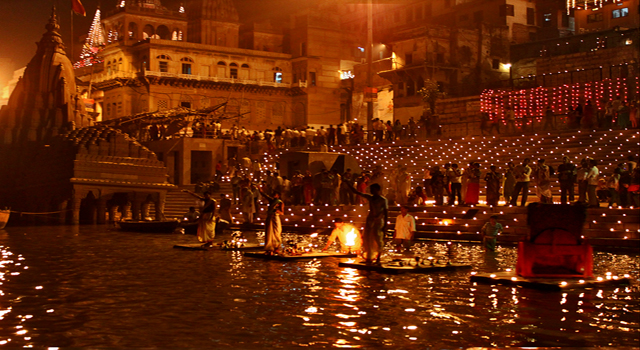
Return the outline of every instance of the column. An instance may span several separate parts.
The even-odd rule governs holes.
[[[102,196],[97,199],[97,218],[96,223],[99,224],[105,224],[106,222],[106,210],[107,200],[108,199],[103,196]]]

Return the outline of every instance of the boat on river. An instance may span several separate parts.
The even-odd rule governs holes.
[[[9,219],[10,215],[10,210],[8,209],[4,209],[6,210],[0,210],[0,229],[4,229]]]
[[[121,221],[117,223],[121,231],[148,233],[173,233],[181,222],[174,220],[168,220],[166,221]]]

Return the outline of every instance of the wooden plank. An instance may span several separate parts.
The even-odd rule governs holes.
[[[350,262],[340,262],[338,266],[367,271],[373,271],[381,273],[397,274],[404,273],[428,273],[454,271],[471,268],[472,265],[451,263],[452,264],[445,264],[427,265],[421,264],[418,266],[401,266],[399,262],[384,263],[380,265]]]
[[[196,243],[194,244],[177,244],[173,247],[177,249],[192,250],[198,250],[202,251],[215,250],[234,251],[238,251],[257,250],[264,249],[264,244],[246,244],[242,247],[224,248],[218,245],[214,245],[213,247],[204,247],[202,243]]]
[[[299,255],[268,255],[262,252],[247,252],[243,254],[249,257],[266,259],[267,260],[273,260],[286,261],[307,259],[326,258],[332,257],[345,258],[355,257],[358,255],[354,254],[335,253],[329,252],[318,252],[306,253]]]
[[[173,248],[179,249],[190,250],[196,250],[207,251],[213,249],[213,247],[204,247],[202,243],[199,243],[195,244],[178,244],[173,246]]]
[[[482,273],[472,274],[470,281],[490,284],[515,285],[535,289],[554,291],[559,291],[564,289],[587,288],[602,286],[628,285],[630,282],[630,278],[626,276],[603,276],[583,279],[579,278],[527,278],[519,276],[513,271],[508,272]]]

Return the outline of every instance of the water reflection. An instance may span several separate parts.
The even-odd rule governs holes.
[[[245,257],[240,252],[202,251],[184,251],[172,249],[173,244],[191,242],[191,236],[126,234],[97,227],[15,228],[0,234],[0,342],[11,347],[141,347],[251,348],[312,346],[319,347],[371,348],[385,346],[403,348],[515,347],[528,346],[636,346],[640,338],[638,286],[545,292],[501,285],[479,285],[469,282],[468,272],[392,276],[337,267],[338,259],[289,262],[267,261]],[[442,261],[452,260],[471,263],[476,271],[504,270],[515,266],[515,248],[499,247],[496,253],[486,254],[479,246],[445,242],[416,244],[410,253],[392,252],[395,257],[430,257]],[[640,257],[621,254],[595,253],[596,273],[629,273],[637,282]],[[311,238],[292,235],[286,238],[304,244],[321,245],[324,237]],[[256,236],[249,233],[246,237],[254,241]]]

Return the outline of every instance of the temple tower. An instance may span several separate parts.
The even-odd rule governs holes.
[[[188,24],[188,33],[187,40],[190,42],[227,47],[239,47],[239,18],[237,10],[235,6],[231,0],[191,0],[188,4],[187,8]]]
[[[49,21],[45,27],[46,31],[41,39],[37,44],[37,52],[28,64],[23,77],[18,83],[6,106],[0,110],[0,144],[17,144],[29,142],[45,142],[53,136],[80,127],[88,126],[91,118],[85,113],[84,106],[76,89],[75,77],[72,64],[65,52],[65,48],[59,31],[60,29],[54,7]]]

